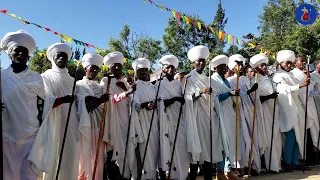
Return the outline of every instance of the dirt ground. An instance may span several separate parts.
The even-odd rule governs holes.
[[[303,173],[302,171],[295,171],[291,173],[285,173],[269,175],[262,175],[254,177],[248,178],[251,180],[320,180],[320,166],[316,167],[311,169],[313,170]],[[198,177],[197,180],[203,180],[203,177]],[[249,179],[247,178],[242,178],[245,179]]]

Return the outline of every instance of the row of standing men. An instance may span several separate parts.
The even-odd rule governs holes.
[[[232,172],[232,168],[247,168],[252,150],[252,169],[259,174],[264,167],[274,172],[289,171],[303,168],[299,161],[303,156],[304,131],[305,123],[304,119],[306,88],[309,84],[307,127],[311,148],[318,147],[319,121],[319,111],[320,69],[319,60],[315,72],[311,74],[311,80],[304,72],[306,59],[302,57],[296,58],[293,51],[283,50],[278,53],[277,60],[280,65],[279,70],[270,78],[267,71],[268,58],[262,54],[257,54],[250,59],[250,66],[257,71],[256,78],[250,79],[243,75],[243,66],[245,59],[240,55],[227,56],[219,55],[212,59],[209,67],[214,73],[209,77],[203,74],[210,49],[201,45],[193,47],[187,54],[189,60],[193,63],[194,69],[181,79],[177,77],[178,59],[172,55],[163,56],[160,61],[164,77],[153,83],[149,82],[150,61],[145,58],[138,58],[132,64],[137,81],[130,86],[122,76],[123,55],[119,52],[113,52],[104,57],[93,53],[85,54],[81,60],[86,74],[84,78],[76,82],[74,96],[72,92],[75,79],[70,76],[66,67],[72,53],[71,48],[63,43],[55,43],[48,48],[47,55],[53,67],[40,75],[27,68],[27,62],[36,47],[34,39],[24,31],[6,33],[1,41],[0,46],[13,62],[8,68],[1,71],[2,99],[5,107],[3,111],[4,169],[4,180],[29,180],[42,179],[51,180],[55,178],[70,104],[71,108],[68,128],[59,175],[59,180],[74,179],[92,179],[97,149],[100,147],[96,180],[103,179],[103,161],[106,151],[113,162],[117,163],[124,178],[145,179],[166,179],[166,172],[172,169],[169,179],[196,179],[199,165],[203,165],[204,179],[212,179],[212,163],[216,163],[217,179],[238,179],[238,174]],[[114,78],[106,77],[101,80],[100,84],[94,80],[103,62],[108,67]],[[103,114],[106,115],[102,143],[98,148],[99,128]],[[234,76],[224,77],[229,69],[236,72]],[[257,93],[257,101],[253,99],[252,92]],[[171,162],[172,151],[176,144],[175,153]],[[253,119],[256,119],[253,137]],[[255,146],[249,148],[253,138]],[[254,106],[256,106],[256,117],[254,118]],[[239,109],[236,122],[236,109]],[[104,102],[108,108],[104,111]],[[292,71],[294,61],[296,66]]]

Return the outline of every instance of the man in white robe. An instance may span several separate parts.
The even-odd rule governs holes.
[[[184,99],[182,96],[183,90],[182,85],[177,79],[173,79],[179,62],[177,58],[173,55],[165,55],[159,61],[160,65],[161,63],[162,70],[165,76],[161,82],[161,86],[159,92],[161,93],[161,97],[164,98],[165,111],[168,118],[168,122],[170,145],[171,153],[172,153],[176,131],[178,131],[175,150],[170,177],[170,179],[174,179],[183,180],[188,177],[188,171],[190,163],[190,154],[186,151],[187,147],[186,133],[185,128],[185,122],[181,113],[179,128],[177,130],[178,122],[179,118],[180,108],[184,103]],[[156,88],[159,84],[157,81]]]
[[[148,81],[150,80],[149,75],[150,61],[145,58],[139,58],[132,62],[132,66],[136,74],[138,80],[136,82],[136,89],[133,101],[134,101],[133,106],[136,110],[132,112],[132,121],[139,121],[141,128],[141,133],[131,136],[130,138],[138,137],[139,142],[134,143],[139,146],[138,147],[140,153],[140,157],[138,157],[142,163],[144,157],[145,149],[147,149],[146,153],[145,160],[143,167],[143,172],[142,179],[157,179],[157,167],[164,169],[165,164],[158,164],[159,158],[163,153],[160,149],[160,143],[162,139],[159,136],[159,122],[161,121],[160,117],[161,109],[157,111],[157,107],[158,103],[156,104],[154,103],[156,98],[156,90],[153,84]],[[151,128],[150,137],[148,144],[147,144],[148,133]],[[154,115],[152,120],[153,109],[155,110]],[[140,167],[137,171],[141,171]],[[150,126],[153,119],[152,126]]]
[[[53,96],[59,97],[69,95],[71,96],[74,82],[74,78],[70,76],[66,67],[68,62],[72,55],[72,51],[70,47],[66,44],[62,43],[56,43],[47,48],[47,57],[51,62],[52,68],[43,73],[42,77],[44,81],[45,87],[47,93]],[[72,105],[66,139],[65,146],[63,150],[63,154],[59,175],[59,180],[72,179],[77,179],[79,171],[80,145],[80,141],[79,120],[77,116],[77,111],[75,102]],[[55,132],[53,138],[55,139],[52,151],[53,160],[51,164],[50,170],[44,174],[44,180],[51,180],[55,178],[57,170],[59,158],[61,151],[62,142],[64,134],[68,112],[70,104],[64,104],[53,109],[49,117],[51,121],[55,123],[55,126],[53,130]]]
[[[0,48],[5,50],[12,62],[9,68],[2,71],[3,102],[6,107],[3,112],[4,129],[4,165],[5,179],[37,179],[41,172],[48,170],[48,162],[47,153],[51,146],[52,142],[48,136],[44,137],[44,132],[47,132],[48,115],[52,107],[67,101],[68,97],[57,98],[47,95],[44,88],[43,80],[40,75],[27,68],[27,62],[35,48],[35,42],[33,38],[23,30],[18,30],[20,31],[7,33],[1,41]],[[21,113],[17,113],[14,109],[18,108]],[[27,118],[25,122],[20,120]]]
[[[219,122],[213,109],[212,110],[211,120],[210,118],[209,109],[209,96],[213,90],[209,86],[209,78],[202,74],[206,65],[206,60],[209,55],[209,49],[205,46],[199,45],[190,49],[188,53],[188,59],[193,63],[194,69],[187,75],[190,75],[186,89],[185,103],[184,108],[184,119],[186,122],[187,144],[187,150],[192,156],[192,164],[190,168],[190,180],[195,180],[197,176],[197,172],[199,165],[203,165],[204,179],[207,180],[212,179],[212,175],[211,153],[212,153],[212,163],[215,163],[223,161],[222,151],[223,151],[219,127]],[[210,120],[212,124],[212,151],[210,145]]]
[[[319,120],[317,110],[313,96],[309,96],[308,99],[308,109],[307,107],[308,113],[308,122],[307,133],[306,154],[306,164],[310,166],[314,164],[314,160],[315,156],[314,148],[316,148],[318,143],[319,125]],[[295,78],[299,79],[299,83],[302,83],[307,77],[307,76],[304,71],[305,69],[305,64],[307,60],[306,58],[302,56],[298,56],[296,59],[295,64],[295,68],[291,71]],[[306,108],[306,87],[304,87],[299,89],[299,98],[304,108]],[[315,84],[312,80],[309,85],[308,88],[309,92],[313,91]]]
[[[264,126],[267,140],[266,148],[264,152],[265,163],[265,167],[269,170],[275,172],[279,172],[281,169],[282,142],[281,137],[281,133],[279,127],[279,108],[277,102],[274,108],[276,98],[278,93],[274,90],[272,79],[268,77],[268,70],[267,66],[268,60],[267,56],[263,54],[257,54],[250,59],[250,66],[256,70],[258,74],[258,82],[259,86],[257,92],[257,108],[262,110],[257,112],[262,114],[261,115]],[[271,167],[269,167],[271,146],[271,143],[273,143],[271,158]],[[274,120],[274,128],[272,129],[273,125],[272,124]],[[273,140],[271,140],[272,136],[273,131]],[[254,79],[251,80],[253,83]]]
[[[109,99],[109,95],[105,93],[102,87],[94,80],[98,74],[98,73],[103,62],[103,57],[97,54],[88,53],[83,56],[82,60],[82,64],[84,68],[86,74],[83,79],[78,81],[76,90],[77,102],[77,107],[79,115],[80,121],[79,129],[81,133],[81,150],[80,159],[79,176],[78,180],[91,180],[95,161],[98,142],[99,132],[99,128],[102,117],[103,111],[103,103]],[[98,180],[103,180],[104,161],[105,147],[102,142],[100,145],[99,157],[95,179]]]
[[[318,114],[318,121],[320,121],[320,60],[318,57],[314,62],[315,71],[309,75],[311,76],[311,81],[312,81],[315,83],[314,87],[314,91],[312,92],[310,92],[310,96],[313,96],[317,110]],[[314,159],[313,163],[319,164],[319,161],[315,159]]]
[[[245,59],[239,54],[234,54],[229,59],[228,68],[235,72],[234,76],[228,78],[229,84],[230,82],[231,89],[236,89],[237,78],[236,67],[239,66],[239,90],[240,88],[239,96],[240,94],[239,103],[239,122],[240,130],[238,135],[242,140],[239,146],[239,150],[241,151],[241,160],[239,164],[241,168],[247,168],[249,160],[250,151],[252,138],[252,130],[253,118],[254,100],[251,94],[253,92],[258,88],[257,84],[251,86],[250,79],[246,76],[243,75],[243,66]],[[260,154],[259,149],[259,145],[258,143],[262,141],[261,138],[262,132],[260,128],[260,124],[258,120],[256,122],[254,137],[253,157],[251,175],[256,175],[260,173],[261,169]],[[235,163],[231,165],[235,168]]]
[[[299,89],[306,86],[310,84],[310,79],[306,78],[303,82],[299,84],[299,80],[290,72],[292,65],[295,60],[295,55],[293,51],[289,50],[280,50],[277,55],[277,60],[280,65],[280,69],[276,72],[273,78],[273,81],[276,85],[276,89],[279,94],[278,97],[280,110],[280,131],[284,133],[286,137],[284,144],[284,171],[289,172],[293,172],[293,165],[295,170],[303,168],[299,162],[299,155],[303,158],[303,144],[304,138],[305,120],[304,116],[305,116],[304,108],[302,107],[301,102],[299,98]]]
[[[231,90],[231,87],[228,81],[225,77],[225,75],[227,72],[227,65],[229,61],[228,57],[224,55],[219,55],[211,60],[211,70],[216,72],[209,78],[211,78],[213,91],[216,95],[213,100],[214,105],[220,125],[221,135],[222,140],[223,144],[223,150],[226,161],[230,161],[232,164],[236,163],[236,153],[238,154],[238,161],[241,161],[241,148],[236,152],[236,126],[235,119],[236,116],[234,106],[234,100],[231,96],[239,96],[239,90]],[[225,161],[217,163],[218,173],[218,178],[223,179],[224,174],[223,170],[225,166]],[[228,175],[228,179],[239,179],[236,175],[232,173],[230,165],[229,164],[227,169]],[[238,144],[240,148],[241,146],[241,139],[238,134]],[[238,127],[238,133],[240,128]]]
[[[3,164],[4,180],[21,180],[25,179],[32,180],[37,180],[39,176],[44,169],[39,163],[41,159],[38,159],[31,153],[32,149],[38,149],[43,147],[34,146],[37,141],[36,135],[40,131],[42,122],[46,122],[45,120],[47,115],[50,111],[55,101],[54,97],[48,97],[45,92],[43,81],[41,76],[27,67],[27,62],[32,54],[36,47],[35,41],[29,34],[22,30],[7,33],[2,39],[0,43],[0,51],[5,50],[12,62],[10,66],[6,69],[1,69],[2,100],[4,107],[2,114],[3,132]],[[48,141],[44,143],[40,142],[44,146],[50,145]],[[45,153],[40,153],[36,156],[43,157]]]
[[[105,125],[103,141],[107,143],[107,149],[110,150],[111,148],[114,150],[108,151],[107,164],[108,177],[111,179],[117,178],[113,176],[115,176],[115,172],[111,171],[118,171],[118,166],[114,163],[117,161],[119,165],[119,172],[122,174],[128,130],[130,115],[130,109],[132,97],[128,95],[132,94],[135,88],[135,85],[130,86],[127,82],[122,76],[122,66],[124,62],[124,57],[122,53],[118,52],[112,52],[104,57],[104,65],[108,67],[111,74],[115,77],[111,79],[110,86],[111,101],[108,104],[108,108]],[[127,154],[125,169],[124,179],[129,179],[131,174],[130,170],[129,161],[130,161]],[[100,85],[105,89],[107,88],[108,78],[104,77],[101,81]],[[130,144],[128,147],[128,151],[132,152],[134,150]]]

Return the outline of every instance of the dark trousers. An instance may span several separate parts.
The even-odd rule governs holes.
[[[213,165],[209,162],[204,161],[203,168],[204,180],[212,180]],[[190,180],[196,180],[197,176],[197,172],[199,167],[199,163],[195,164],[191,164],[190,167],[190,172],[189,176]]]
[[[308,129],[307,132],[307,137],[306,152],[306,165],[312,165],[316,163],[316,153],[314,148],[312,139],[310,131],[310,129]]]
[[[109,178],[111,180],[120,180],[121,178],[121,176],[119,168],[115,161],[112,161],[113,150],[107,152],[107,157],[104,163],[104,172],[103,179],[106,180]]]

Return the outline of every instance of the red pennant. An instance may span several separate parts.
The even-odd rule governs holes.
[[[179,13],[177,12],[175,12],[176,19],[177,19],[180,24],[180,19],[181,17]]]
[[[0,12],[6,14],[7,12],[7,10],[0,10]]]
[[[208,29],[206,25],[204,24],[202,24],[207,31],[208,31]]]
[[[235,38],[236,37],[232,36],[232,43],[234,46],[234,42]]]
[[[225,32],[222,32],[221,40],[224,41],[226,36]]]
[[[51,29],[47,28],[44,29],[47,31],[51,31]]]
[[[85,43],[84,44],[86,47],[90,47],[89,44]]]
[[[91,45],[91,47],[96,48],[94,45]]]
[[[169,10],[167,7],[164,7],[168,12]]]
[[[152,4],[153,3],[152,0],[150,0],[148,1]]]
[[[193,19],[191,18],[189,18],[189,20],[195,27],[195,23]]]
[[[60,33],[53,31],[53,34],[58,35]]]

